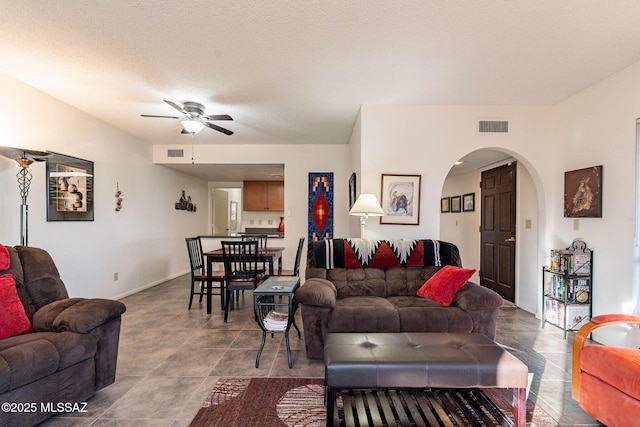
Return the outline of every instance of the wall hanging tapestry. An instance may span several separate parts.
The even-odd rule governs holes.
[[[327,172],[321,173],[309,172],[309,179],[308,218],[308,235],[309,241],[315,241],[333,238],[333,172]]]

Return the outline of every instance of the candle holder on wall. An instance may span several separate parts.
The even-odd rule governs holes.
[[[191,196],[186,196],[185,194],[185,190],[182,190],[182,194],[181,197],[178,202],[175,203],[175,209],[178,210],[186,210],[192,212],[196,212],[196,206],[191,200]]]
[[[121,197],[122,193],[119,188],[119,184],[118,182],[116,186],[117,190],[115,194],[116,200],[116,206],[115,211],[117,212],[121,210],[122,208],[122,204],[123,198]]]

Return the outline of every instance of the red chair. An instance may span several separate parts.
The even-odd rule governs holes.
[[[584,410],[599,421],[609,427],[638,425],[640,418],[640,350],[636,349],[597,345],[585,345],[588,338],[592,331],[600,327],[615,324],[640,324],[640,316],[616,314],[608,314],[594,317],[577,332],[573,345],[572,366],[572,398],[577,401]]]

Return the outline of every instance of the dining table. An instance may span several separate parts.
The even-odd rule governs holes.
[[[212,302],[212,288],[213,266],[214,263],[224,263],[222,247],[210,251],[204,252],[203,255],[206,260],[206,272],[207,278],[206,287],[206,308],[207,314],[211,314]],[[274,276],[276,271],[274,266],[277,260],[277,270],[279,273],[282,269],[282,254],[285,248],[283,247],[270,247],[258,249],[258,261],[261,262],[267,263],[268,267],[268,276]],[[225,298],[224,292],[221,292],[221,298]]]

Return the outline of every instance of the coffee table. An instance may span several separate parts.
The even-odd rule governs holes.
[[[525,427],[526,411],[526,388],[528,384],[528,367],[502,347],[482,334],[460,333],[330,333],[324,347],[325,379],[328,426],[333,419],[336,399],[340,391],[364,389],[428,389],[513,388],[514,423],[519,427]]]

